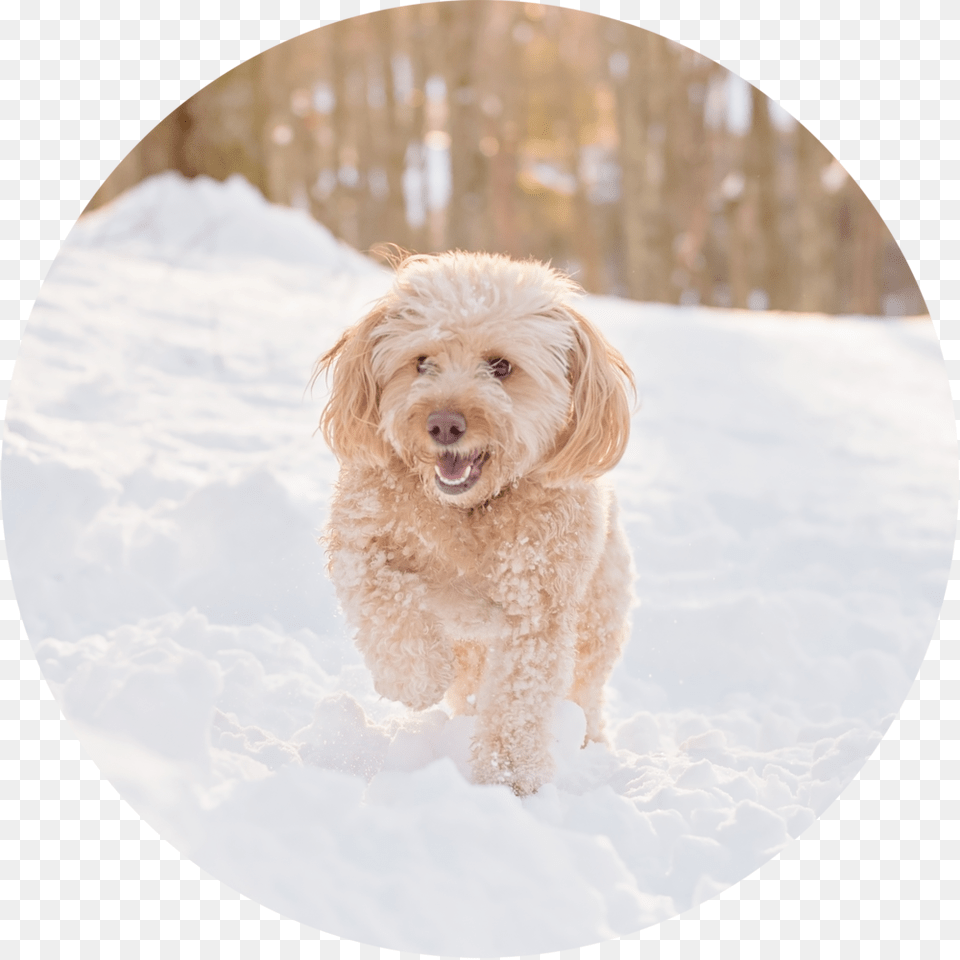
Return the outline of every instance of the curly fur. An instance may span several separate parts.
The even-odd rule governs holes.
[[[392,290],[318,362],[315,374],[332,373],[332,391],[320,425],[341,466],[325,537],[331,578],[379,694],[420,711],[445,699],[455,713],[477,714],[471,764],[476,782],[509,784],[519,796],[534,792],[553,775],[550,726],[555,706],[565,695],[580,704],[587,717],[587,740],[603,739],[602,690],[627,636],[633,567],[612,494],[596,480],[618,462],[628,441],[632,376],[622,357],[571,304],[580,291],[569,279],[543,264],[490,255],[457,252],[409,258],[400,264]],[[449,411],[463,419],[467,429],[453,440],[429,433],[430,416]],[[511,364],[506,376],[489,362],[500,358]],[[468,462],[464,478],[446,481]]]

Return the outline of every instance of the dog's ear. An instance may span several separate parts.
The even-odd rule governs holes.
[[[572,397],[568,423],[553,454],[544,465],[543,479],[549,484],[577,478],[594,479],[611,469],[623,457],[629,437],[631,405],[628,393],[637,396],[633,374],[623,357],[587,319],[568,307],[564,312],[572,318],[575,343],[570,354],[568,376],[571,383]]]
[[[327,443],[340,461],[357,461],[380,465],[388,459],[387,447],[378,432],[380,391],[373,372],[371,357],[375,330],[385,316],[386,308],[382,303],[376,305],[366,317],[345,332],[335,346],[317,361],[311,381],[311,386],[321,374],[332,374],[331,393],[320,417],[320,428]]]

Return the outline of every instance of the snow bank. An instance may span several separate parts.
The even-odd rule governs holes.
[[[24,338],[8,408],[2,479],[6,541],[21,613],[44,673],[87,750],[136,809],[184,852],[232,887],[300,921],[342,936],[405,951],[450,956],[504,956],[561,950],[629,933],[694,905],[751,872],[807,827],[849,782],[878,741],[916,674],[942,602],[955,531],[957,455],[952,405],[936,338],[929,322],[838,320],[676,309],[588,297],[584,309],[624,351],[638,378],[643,400],[627,455],[613,475],[640,576],[632,639],[608,687],[613,745],[578,749],[584,716],[564,703],[555,718],[557,777],[532,798],[467,782],[471,721],[434,709],[418,716],[377,697],[341,619],[315,542],[337,466],[314,431],[323,397],[303,391],[314,360],[386,288],[387,276],[298,214],[268,206],[242,182],[185,181],[170,175],[147,182],[78,226],[51,270]]]
[[[289,265],[319,268],[326,271],[362,275],[376,271],[376,265],[340,241],[303,211],[268,204],[257,190],[237,173],[222,183],[204,175],[189,180],[172,171],[147,179],[106,206],[79,220],[70,236],[71,246],[125,251],[171,262],[179,266],[198,265],[208,266],[218,261],[235,265],[238,260],[269,260]]]

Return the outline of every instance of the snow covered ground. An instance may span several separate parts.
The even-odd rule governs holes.
[[[957,479],[954,415],[938,343],[929,321],[827,320],[644,305],[590,297],[583,308],[628,356],[643,395],[628,454],[613,475],[640,576],[633,636],[609,687],[612,748],[577,749],[583,714],[567,703],[556,717],[558,776],[523,802],[505,788],[472,786],[465,777],[471,721],[434,709],[418,716],[377,698],[342,620],[315,541],[337,466],[314,430],[324,392],[303,393],[313,362],[387,285],[388,275],[296,212],[269,207],[241,180],[222,185],[168,175],[149,181],[76,227],[47,280],[23,340],[9,403],[2,467],[4,524],[17,601],[43,670],[86,749],[135,808],[181,850],[231,887],[311,926],[348,938],[412,952],[454,956],[503,956],[560,950],[635,931],[704,900],[754,870],[825,810],[873,750],[908,690],[936,624],[955,536]]]

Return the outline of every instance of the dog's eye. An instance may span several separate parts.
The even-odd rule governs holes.
[[[509,361],[503,358],[492,358],[487,361],[488,365],[493,376],[499,379],[507,377],[512,372],[512,366]]]
[[[419,356],[416,361],[416,368],[418,373],[422,374],[426,372],[427,368],[427,362],[428,358],[425,356]]]

